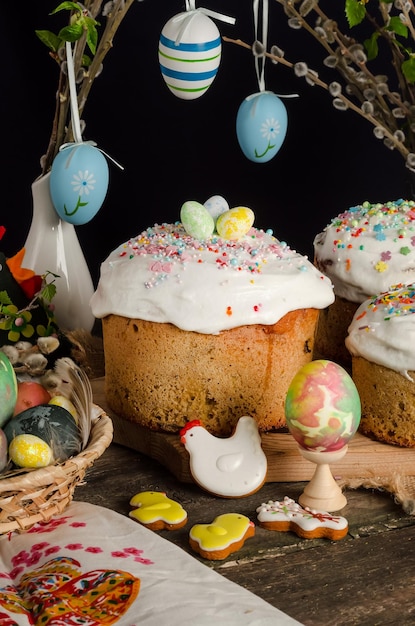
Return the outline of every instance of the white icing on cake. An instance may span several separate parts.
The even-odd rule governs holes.
[[[399,200],[394,202],[372,204],[367,202],[349,209],[332,220],[314,240],[315,261],[318,268],[332,280],[335,294],[352,302],[360,303],[370,296],[386,291],[392,285],[400,283],[408,284],[415,280],[415,202]]]
[[[408,285],[396,285],[389,290],[371,298],[362,303],[357,310],[349,327],[346,345],[352,355],[360,356],[372,362],[396,371],[412,381],[407,371],[415,371],[415,282]]]
[[[114,314],[134,319],[173,324],[183,330],[209,334],[216,334],[223,330],[251,324],[275,324],[289,311],[305,308],[325,308],[335,300],[331,281],[314,267],[307,259],[264,231],[253,228],[239,241],[223,240],[216,233],[204,241],[197,241],[187,234],[181,224],[161,224],[150,228],[116,248],[103,263],[98,287],[91,300],[92,313],[98,318]]]
[[[316,530],[318,528],[325,528],[337,530],[343,530],[348,527],[348,522],[344,517],[336,516],[324,511],[319,511],[313,510],[307,507],[304,508],[292,499],[287,496],[281,501],[270,501],[263,503],[256,509],[258,521],[268,523],[282,522],[283,523],[290,522],[294,523],[302,529],[308,532]]]

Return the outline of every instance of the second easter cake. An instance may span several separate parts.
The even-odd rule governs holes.
[[[312,358],[315,332],[319,311],[334,300],[332,283],[304,257],[269,233],[249,225],[242,235],[237,228],[218,228],[218,221],[212,221],[211,232],[192,235],[182,222],[157,224],[117,247],[102,264],[98,286],[91,302],[93,314],[102,319],[105,361],[105,391],[108,404],[118,416],[154,430],[177,432],[190,420],[199,419],[212,434],[229,436],[242,415],[251,415],[262,432],[285,426],[284,403],[287,390],[296,371]],[[248,209],[241,207],[223,212],[230,222],[246,217]],[[198,210],[207,210],[199,203]]]

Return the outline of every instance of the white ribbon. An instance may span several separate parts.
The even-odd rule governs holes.
[[[72,156],[75,152],[76,148],[82,145],[89,145],[96,148],[109,159],[118,167],[122,170],[125,168],[120,164],[107,153],[103,150],[97,146],[96,142],[90,140],[86,141],[80,140],[82,141],[69,142],[65,143],[60,146],[59,151],[61,151],[67,148],[72,147],[74,148],[69,155],[68,158],[66,167],[68,167],[70,163]]]
[[[265,51],[267,48],[268,14],[268,0],[262,0],[262,24],[261,35],[259,31],[259,0],[254,0],[253,4],[255,35],[255,40],[261,42]],[[255,67],[259,89],[261,92],[265,90],[265,79],[264,75],[265,63],[265,55],[255,56]]]
[[[255,41],[264,49],[264,54],[254,54],[255,58],[255,67],[258,83],[259,91],[265,93],[274,93],[265,91],[265,62],[266,58],[265,53],[267,49],[268,23],[268,0],[262,0],[262,27],[261,29],[262,39],[260,38],[259,27],[259,6],[260,0],[253,0],[254,23],[255,31]],[[292,94],[284,95],[274,94],[281,98],[288,98],[299,97],[299,94]],[[251,94],[253,95],[246,98],[247,100],[258,95],[256,94]]]
[[[71,112],[72,124],[74,136],[76,143],[82,143],[82,137],[77,99],[76,84],[74,70],[74,63],[72,54],[72,50],[70,42],[66,42],[66,48],[67,66],[69,85]]]
[[[59,151],[71,146],[75,148],[81,145],[86,145],[97,146],[96,142],[90,141],[83,142],[79,114],[74,68],[74,64],[71,45],[70,42],[66,42],[66,49],[67,65],[69,86],[71,110],[71,116],[74,138],[74,142],[69,142],[61,145]],[[103,150],[99,148],[96,148],[122,170],[124,169],[122,166]],[[68,157],[67,166],[68,167],[74,151],[73,149]]]
[[[177,46],[181,41],[191,22],[197,14],[201,13],[209,17],[211,17],[230,24],[235,24],[236,19],[206,8],[200,8],[196,9],[195,4],[195,0],[186,0],[185,7],[186,11],[177,15],[172,18],[172,22],[183,22],[183,23],[177,34],[175,42]]]

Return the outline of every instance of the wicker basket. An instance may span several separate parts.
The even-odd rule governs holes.
[[[83,479],[87,470],[94,462],[109,446],[113,437],[113,425],[111,420],[102,409],[94,405],[93,410],[93,423],[89,444],[82,452],[62,463],[27,472],[11,477],[0,478],[0,535],[14,531],[25,531],[38,522],[48,521],[55,515],[62,513],[72,500],[75,488]]]

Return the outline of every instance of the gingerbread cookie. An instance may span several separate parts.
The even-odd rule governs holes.
[[[173,500],[169,499],[164,492],[146,491],[137,494],[131,498],[130,505],[135,508],[129,512],[129,516],[148,528],[152,530],[160,530],[164,529],[171,530],[179,529],[185,525],[187,521],[187,513],[180,504]]]
[[[282,501],[269,501],[260,505],[256,510],[258,521],[260,526],[269,530],[282,531],[293,531],[300,537],[308,539],[324,537],[333,540],[339,540],[346,536],[348,529],[348,522],[344,517],[334,516],[327,512],[313,510],[307,507],[304,508],[299,504],[289,497],[285,496]]]
[[[235,513],[228,513],[216,517],[211,524],[197,524],[192,527],[189,534],[189,540],[191,548],[203,557],[210,560],[220,560],[224,559],[232,553],[240,549],[248,538],[254,536],[255,532],[255,524],[247,517],[241,514]]]
[[[189,463],[192,476],[196,483],[207,491],[218,496],[227,497],[242,497],[256,492],[265,482],[267,470],[267,459],[261,444],[261,439],[256,421],[251,416],[244,416],[239,419],[233,434],[227,438],[222,438],[212,435],[202,424],[199,420],[192,420],[182,428],[180,432],[181,441],[190,455]]]

